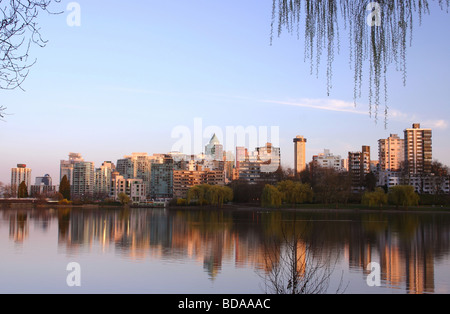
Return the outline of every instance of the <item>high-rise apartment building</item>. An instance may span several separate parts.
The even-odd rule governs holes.
[[[404,143],[404,139],[402,139],[396,134],[392,134],[386,139],[380,139],[378,142],[379,166],[381,171],[398,171],[401,169],[405,156],[404,149],[405,147]]]
[[[431,173],[432,153],[432,130],[428,128],[427,129],[421,128],[419,123],[412,124],[412,128],[408,128],[404,130],[404,158],[407,169],[410,174]]]
[[[132,160],[128,158],[125,158],[117,160],[117,164],[116,169],[123,178],[128,179],[130,179],[134,177],[134,164]]]
[[[151,198],[173,198],[173,183],[174,163],[173,158],[167,155],[164,159],[163,163],[155,163],[152,165],[151,178],[151,192],[150,194]]]
[[[29,196],[31,193],[31,174],[32,170],[28,168],[25,164],[17,164],[17,167],[11,169],[11,188],[16,194],[18,191],[19,186],[23,181],[26,184],[28,191]]]
[[[117,161],[117,171],[126,179],[142,179],[145,186],[145,193],[148,198],[150,198],[151,190],[151,169],[153,164],[162,163],[164,159],[164,155],[159,154],[155,154],[152,156],[150,156],[146,153],[132,153],[132,156],[124,156],[124,158]]]
[[[271,143],[267,143],[264,147],[256,147],[257,155],[257,161],[261,162],[261,172],[271,173],[276,172],[279,168],[281,164],[281,156],[279,147],[274,147]]]
[[[357,152],[349,152],[348,157],[348,169],[352,182],[352,190],[357,191],[361,190],[364,180],[366,174],[370,173],[371,167],[370,150],[370,146],[362,146],[362,150]]]
[[[215,133],[210,140],[210,141],[205,147],[205,154],[207,158],[210,158],[214,160],[218,160],[222,161],[223,159],[223,147]]]
[[[81,155],[82,154],[76,153],[69,153],[69,160],[61,160],[60,163],[60,183],[64,176],[66,176],[71,186],[73,183],[73,172],[74,166],[76,163],[83,162],[84,160]]]
[[[297,136],[297,137],[293,139],[294,145],[294,167],[295,175],[298,176],[306,167],[306,145],[307,139],[302,136]]]
[[[97,198],[106,198],[110,194],[111,188],[112,173],[115,171],[115,165],[110,161],[105,161],[100,168],[95,169],[95,174],[94,193]]]
[[[78,162],[74,164],[73,171],[73,182],[71,188],[71,192],[73,199],[88,199],[93,197],[94,189],[95,176],[94,175],[95,171],[93,162],[88,162],[82,161],[84,162]]]
[[[241,167],[240,166],[240,162],[242,162],[246,161],[247,151],[248,150],[244,147],[239,146],[237,147],[236,148],[235,166],[237,168]]]

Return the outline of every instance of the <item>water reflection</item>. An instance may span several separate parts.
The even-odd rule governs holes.
[[[237,269],[251,269],[269,273],[274,269],[274,261],[281,262],[283,247],[272,248],[268,259],[267,243],[279,242],[286,234],[286,230],[302,230],[302,237],[296,244],[296,252],[304,252],[308,248],[321,246],[321,259],[337,258],[340,263],[347,263],[350,270],[368,274],[365,266],[374,261],[381,264],[383,285],[395,289],[401,289],[409,293],[433,293],[440,278],[435,278],[435,264],[449,258],[450,238],[450,215],[445,213],[431,213],[337,212],[333,211],[309,212],[280,211],[264,212],[252,210],[218,211],[205,210],[123,209],[82,209],[60,208],[56,209],[25,210],[5,209],[0,212],[2,216],[1,227],[9,224],[9,240],[18,244],[26,242],[34,235],[30,233],[30,224],[45,234],[52,224],[57,224],[57,240],[59,252],[71,255],[86,254],[94,250],[113,252],[120,258],[135,260],[154,258],[165,261],[182,263],[187,260],[193,260],[201,264],[212,281],[220,275],[224,262],[232,264]],[[301,267],[299,273],[306,273]]]

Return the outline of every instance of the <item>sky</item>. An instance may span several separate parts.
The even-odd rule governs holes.
[[[387,128],[384,123],[382,108],[378,122],[368,114],[368,99],[365,92],[355,107],[353,101],[353,73],[349,65],[348,49],[344,46],[336,57],[333,72],[333,88],[327,96],[326,69],[321,68],[318,76],[310,74],[309,61],[304,61],[304,41],[286,33],[270,42],[270,27],[272,11],[272,0],[235,0],[219,1],[203,0],[141,1],[78,1],[80,25],[70,26],[75,9],[67,10],[68,0],[54,6],[54,11],[66,11],[57,15],[39,14],[39,24],[42,36],[49,42],[44,48],[33,46],[29,57],[37,59],[21,89],[0,90],[0,105],[6,106],[8,115],[0,123],[0,182],[10,183],[11,168],[22,162],[31,168],[33,178],[49,173],[59,183],[59,162],[68,159],[69,152],[76,152],[99,167],[103,161],[115,161],[134,152],[168,153],[188,138],[192,141],[190,152],[199,153],[215,131],[225,146],[233,142],[225,130],[240,127],[257,130],[260,142],[271,141],[280,144],[282,166],[293,167],[294,137],[301,135],[307,138],[306,153],[307,160],[326,149],[345,158],[349,151],[360,151],[363,144],[371,147],[372,160],[378,159],[377,141],[392,134],[403,136],[403,130],[416,123],[433,130],[433,158],[450,166],[449,126],[450,111],[448,94],[450,61],[450,40],[444,35],[449,32],[448,14],[432,5],[431,14],[423,17],[422,25],[416,25],[412,45],[407,52],[408,78],[404,87],[401,72],[389,72],[389,111]]]

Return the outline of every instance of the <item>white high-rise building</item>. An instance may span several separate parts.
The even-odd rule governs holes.
[[[81,155],[82,154],[76,153],[71,153],[73,152],[69,153],[69,160],[61,160],[60,163],[60,183],[65,174],[71,186],[73,185],[73,174],[74,166],[76,163],[83,162],[84,160]]]
[[[378,147],[380,171],[384,171],[388,170],[393,171],[399,171],[404,160],[405,155],[404,152],[404,139],[402,139],[396,134],[392,134],[386,139],[381,139],[378,141],[379,147]]]
[[[93,162],[88,162],[82,161],[84,162],[79,162],[74,164],[73,171],[73,183],[71,187],[71,192],[74,199],[85,199],[93,197],[94,189],[95,176],[94,175],[95,171]]]
[[[31,169],[27,168],[25,164],[17,164],[17,167],[11,169],[11,185],[12,191],[18,192],[19,185],[23,182],[26,184],[29,196],[31,193]]]
[[[94,194],[98,197],[106,197],[110,194],[111,186],[112,172],[115,171],[115,165],[110,161],[105,161],[100,168],[95,169],[95,175]]]

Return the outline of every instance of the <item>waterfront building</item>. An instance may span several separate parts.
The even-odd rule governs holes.
[[[46,174],[42,177],[36,177],[35,180],[35,184],[31,186],[31,196],[42,195],[50,195],[56,193],[57,189],[57,186],[52,185],[52,179],[50,175]]]
[[[27,168],[26,164],[17,164],[17,167],[11,169],[11,191],[12,189],[14,195],[18,193],[18,189],[20,184],[23,182],[26,184],[29,196],[31,193],[31,173],[33,171],[29,168]]]
[[[223,171],[201,170],[177,170],[173,172],[173,189],[175,198],[186,198],[188,192],[190,188],[194,186],[203,184],[216,185],[225,185],[225,176]]]
[[[94,194],[97,199],[103,199],[109,196],[111,188],[112,173],[115,171],[115,164],[110,161],[105,161],[100,168],[96,168],[94,178],[95,176],[94,187]]]
[[[138,204],[144,202],[146,199],[145,191],[145,187],[142,179],[138,179],[132,178],[128,179],[121,175],[120,175],[118,171],[113,171],[111,174],[111,188],[110,197],[116,201],[119,201],[119,195],[122,193],[126,194],[129,197],[132,204]]]
[[[88,162],[84,161],[82,162],[78,162],[74,164],[73,169],[73,182],[71,188],[72,199],[91,199],[94,195],[94,187],[95,177],[94,175],[95,171],[93,162]]]
[[[76,153],[71,153],[73,152],[69,153],[69,160],[61,160],[60,163],[60,183],[64,176],[66,176],[71,186],[73,185],[73,172],[74,166],[76,163],[83,162],[84,160],[81,155],[82,154]]]
[[[165,154],[155,154],[152,156],[150,156],[146,153],[133,153],[129,156],[124,156],[124,158],[117,161],[117,169],[119,173],[127,179],[131,179],[134,178],[138,179],[142,179],[145,186],[145,193],[147,198],[151,198],[151,173],[153,164],[160,164],[164,162]]]
[[[166,155],[162,163],[156,163],[152,164],[151,177],[151,190],[150,197],[154,199],[161,198],[173,198],[173,181],[174,165],[174,161],[170,155]]]

